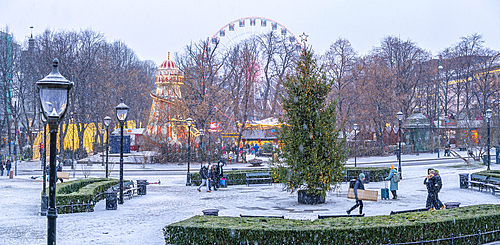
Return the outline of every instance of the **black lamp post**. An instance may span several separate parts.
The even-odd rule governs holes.
[[[190,155],[191,157],[190,150],[190,134],[191,134],[190,130],[192,125],[193,119],[189,118],[187,118],[186,121],[186,123],[188,127],[188,154],[187,161],[188,165],[187,172],[187,179],[186,186],[191,186],[190,175]]]
[[[403,114],[400,110],[397,114],[397,116],[399,123],[399,127],[398,131],[399,137],[399,166],[398,170],[400,173],[400,178],[402,178],[402,172],[401,159],[402,155],[401,142],[401,122],[403,118]]]
[[[492,115],[492,111],[493,110],[490,109],[486,110],[487,126],[487,153],[488,163],[487,170],[490,170],[490,136],[490,119]]]
[[[416,148],[417,152],[416,153],[417,156],[419,156],[419,144],[420,140],[419,135],[419,123],[417,118],[416,126],[417,130],[416,128],[416,133],[417,141],[415,143],[417,147]]]
[[[111,120],[112,119],[108,116],[107,115],[104,119],[104,123],[106,127],[106,165],[105,169],[106,173],[105,175],[107,179],[109,176],[108,165],[108,161],[109,143],[109,127]]]
[[[443,68],[444,67],[440,65],[441,61],[441,56],[438,62],[439,62],[438,68],[437,91],[437,109],[436,107],[437,113],[437,125],[438,143],[437,155],[438,159],[440,157],[439,154],[441,143],[441,137],[439,128],[440,126],[440,115],[439,111],[440,107],[440,72]]]
[[[124,105],[123,100],[122,100],[120,104],[115,107],[115,110],[117,118],[120,123],[120,178],[119,187],[120,189],[119,204],[123,204],[123,136],[124,124],[127,118],[129,108],[125,103]]]
[[[357,134],[358,126],[356,122],[353,126],[353,127],[355,134],[354,136],[355,146],[354,152],[355,156],[355,167],[357,167],[357,157],[356,153],[357,145]]]
[[[42,192],[41,211],[41,216],[46,216],[47,214],[47,205],[46,184],[46,178],[47,180],[46,171],[46,144],[46,126],[47,122],[42,113],[41,117],[43,124],[44,129],[43,134],[43,146],[44,146],[42,150],[41,161],[43,165],[43,188]]]
[[[202,129],[199,130],[200,136],[200,169],[203,165],[203,140],[204,130]]]
[[[50,138],[50,163],[49,196],[49,207],[47,216],[48,220],[48,229],[47,244],[54,245],[56,244],[56,220],[57,216],[56,203],[56,149],[58,125],[63,118],[66,112],[70,88],[72,88],[73,84],[61,75],[58,70],[58,60],[54,58],[52,72],[44,78],[37,82],[37,91],[38,89],[43,115],[49,124]]]

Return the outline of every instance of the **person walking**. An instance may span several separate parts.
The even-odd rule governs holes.
[[[58,163],[60,164],[56,167],[56,171],[58,172],[62,172],[62,163]],[[63,183],[63,179],[61,178],[56,179],[62,182],[60,183]],[[57,177],[57,172],[56,175]]]
[[[209,187],[209,185],[208,181],[209,177],[208,169],[209,165],[207,164],[206,166],[202,166],[201,170],[200,168],[199,174],[202,179],[202,183],[201,184],[197,189],[200,193],[201,191],[201,187],[204,185],[206,185],[206,192],[210,192]]]
[[[9,160],[7,160],[6,164],[6,168],[5,166],[7,172],[7,176],[10,176],[11,165],[11,161]]]
[[[218,185],[217,181],[218,177],[218,175],[216,165],[212,165],[209,175],[209,186],[211,186],[213,185],[214,190],[217,191]]]
[[[436,201],[436,192],[437,188],[436,185],[437,179],[435,176],[435,171],[429,168],[428,173],[429,173],[424,180],[424,184],[426,185],[428,192],[428,194],[426,202],[426,209],[430,210],[434,210],[439,209],[439,207]]]
[[[363,207],[363,203],[362,200],[359,199],[358,196],[357,190],[360,189],[360,190],[364,190],[364,186],[363,182],[365,179],[365,175],[362,173],[360,173],[357,180],[356,181],[353,188],[356,201],[356,204],[348,210],[346,211],[348,215],[356,208],[359,206],[359,214],[362,214]]]
[[[394,166],[392,164],[389,176],[384,179],[386,180],[390,180],[390,190],[393,196],[393,199],[397,199],[397,195],[398,185],[399,179],[397,175],[396,177],[394,176],[399,174],[398,173]]]
[[[3,161],[0,161],[0,176],[3,176],[4,170],[4,165]]]
[[[435,173],[434,175],[436,179],[434,180],[436,181],[435,186],[436,190],[435,195],[435,199],[437,207],[440,207],[441,209],[445,209],[445,207],[441,201],[440,201],[439,197],[439,193],[442,188],[442,179],[439,174],[439,171],[435,169],[433,169]]]
[[[256,143],[253,148],[254,148],[255,154],[256,157],[260,156],[258,152],[259,152],[259,148],[260,148],[258,144]]]

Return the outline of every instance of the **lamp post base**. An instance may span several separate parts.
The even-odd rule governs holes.
[[[187,177],[186,186],[192,186],[192,184],[190,178],[190,173],[187,173]]]
[[[47,198],[46,194],[44,194],[42,195],[41,204],[41,216],[46,216],[47,214]]]

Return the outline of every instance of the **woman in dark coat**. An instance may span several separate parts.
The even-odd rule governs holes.
[[[437,178],[436,178],[434,170],[428,170],[429,173],[424,180],[424,184],[426,185],[428,192],[428,196],[426,202],[426,208],[430,210],[440,209],[439,208],[436,198],[437,190]]]

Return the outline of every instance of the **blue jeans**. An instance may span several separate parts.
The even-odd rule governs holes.
[[[3,176],[4,170],[2,170],[4,169],[0,170],[0,176]]]

